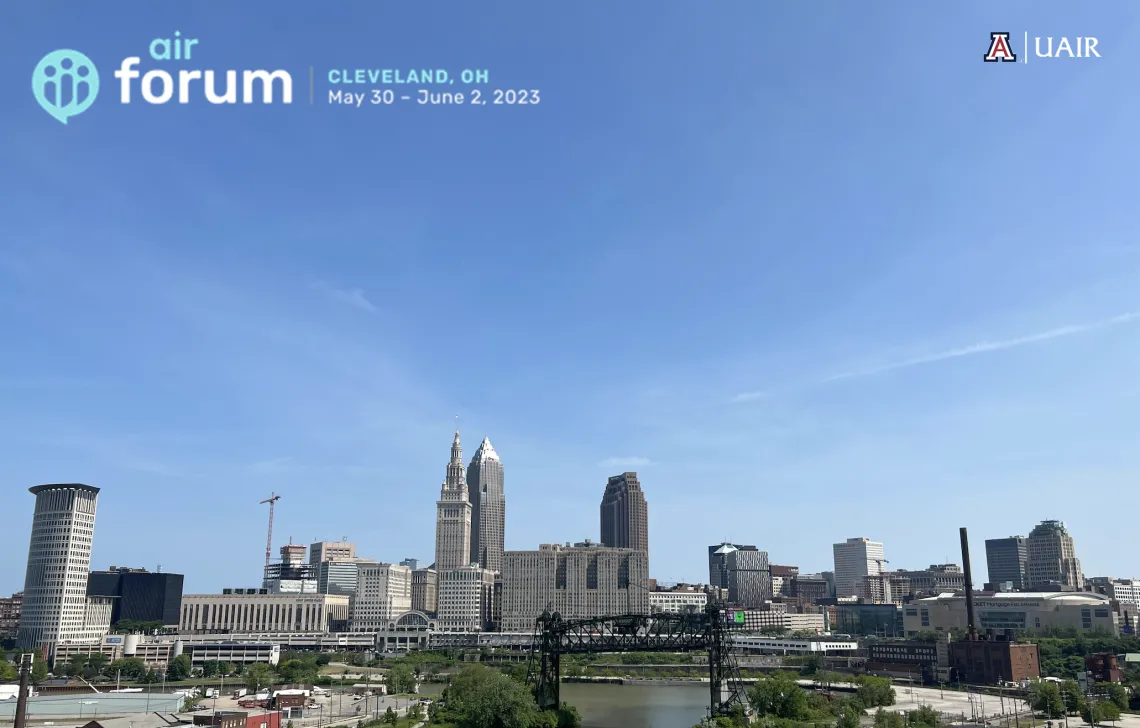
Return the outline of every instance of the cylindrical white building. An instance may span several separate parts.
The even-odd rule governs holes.
[[[90,567],[93,533],[99,488],[75,483],[38,485],[29,489],[36,497],[21,615],[18,633],[18,643],[21,648],[33,648],[89,639],[87,584]]]

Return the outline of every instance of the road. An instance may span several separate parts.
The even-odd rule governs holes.
[[[311,698],[319,707],[305,709],[305,718],[291,718],[294,728],[307,728],[311,726],[341,726],[354,725],[361,719],[368,720],[374,717],[382,717],[390,706],[400,715],[405,715],[409,707],[417,701],[419,697],[398,697],[378,696],[353,700],[350,693],[335,693],[331,696]],[[203,700],[200,704],[206,706],[209,712],[216,710],[243,710],[232,697],[219,697],[216,702],[212,699]],[[256,712],[257,708],[249,711]]]
[[[991,719],[1005,715],[1011,718],[1015,712],[1028,717],[1029,709],[1024,700],[1020,697],[986,695],[953,691],[936,688],[894,684],[896,703],[892,708],[900,711],[917,709],[919,706],[926,705],[939,712],[956,716],[965,716],[966,720],[970,720],[977,716]],[[835,683],[834,688],[855,688],[851,684]],[[808,680],[799,680],[800,684],[806,687],[814,684]],[[1125,728],[1140,728],[1140,721],[1134,726],[1128,726]],[[1071,721],[1069,728],[1075,728]]]

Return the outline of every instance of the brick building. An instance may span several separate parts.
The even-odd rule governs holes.
[[[0,598],[0,640],[15,639],[19,624],[23,595],[21,591],[6,598]]]

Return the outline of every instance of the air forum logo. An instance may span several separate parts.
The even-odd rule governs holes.
[[[85,54],[69,49],[61,49],[49,53],[40,60],[33,73],[32,84],[33,92],[38,103],[54,118],[66,125],[69,118],[85,112],[92,105],[99,92],[99,74],[93,62]]]
[[[128,105],[138,98],[151,105],[163,105],[176,99],[179,105],[202,100],[214,105],[293,103],[293,83],[291,75],[285,70],[229,70],[221,71],[180,68],[173,72],[160,68],[142,69],[142,56],[130,56],[123,59],[113,74],[120,86],[120,104]],[[99,93],[99,73],[90,58],[76,50],[62,49],[46,54],[33,71],[32,88],[36,100],[45,111],[63,124],[91,107]],[[198,51],[199,39],[182,38],[180,31],[175,31],[172,37],[155,38],[148,47],[150,61],[189,64]],[[138,96],[133,95],[134,88],[140,92]]]

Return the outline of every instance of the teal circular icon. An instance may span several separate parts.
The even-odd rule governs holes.
[[[83,53],[68,49],[60,49],[45,55],[36,66],[32,79],[32,88],[37,102],[53,117],[65,125],[68,119],[87,110],[95,100],[99,89],[99,76],[94,63]]]

